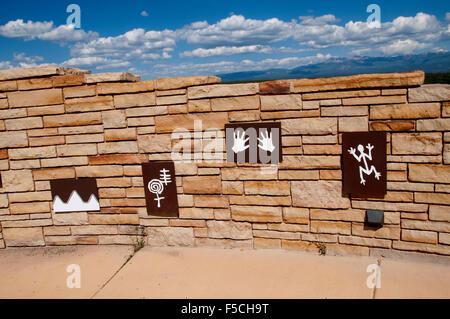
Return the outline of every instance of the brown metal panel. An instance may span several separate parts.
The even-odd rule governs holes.
[[[260,122],[258,123],[245,123],[227,124],[225,125],[226,137],[227,162],[244,163],[277,164],[282,162],[281,124],[280,122]],[[270,141],[269,146],[273,146],[273,149],[269,150],[261,147],[263,140]],[[241,144],[237,145],[240,139]]]
[[[168,217],[178,217],[179,211],[176,183],[175,170],[173,161],[152,161],[151,163],[142,163],[142,169],[144,184],[146,202],[148,215]]]
[[[343,193],[352,197],[365,198],[383,198],[387,191],[386,144],[386,132],[352,132],[350,133],[343,133],[342,151],[343,173]]]
[[[72,179],[59,179],[50,181],[51,191],[54,207],[53,207],[55,212],[82,211],[84,211],[83,203],[79,202],[75,200],[69,201],[71,196],[75,196],[74,192],[76,192],[81,199],[85,204],[88,203],[92,195],[96,196],[95,197],[96,204],[98,204],[99,198],[98,190],[96,180],[95,178],[84,178],[76,179],[70,178]],[[55,206],[56,202],[64,206],[63,210],[58,210]],[[55,201],[56,197],[59,197],[60,201],[57,202]],[[99,205],[95,210],[99,210]]]

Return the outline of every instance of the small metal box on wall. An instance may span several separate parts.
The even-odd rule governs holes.
[[[386,132],[351,132],[347,133],[343,133],[342,149],[343,179],[343,194],[359,198],[383,198],[387,191],[386,136]]]
[[[179,213],[179,209],[176,184],[175,170],[173,161],[152,161],[151,163],[142,163],[142,169],[146,203],[148,215],[167,217],[178,217]]]

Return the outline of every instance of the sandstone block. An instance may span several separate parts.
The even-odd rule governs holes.
[[[62,89],[44,89],[46,90],[22,91],[8,93],[8,99],[10,107],[14,108],[16,107],[39,106],[51,105],[56,104],[62,104],[63,102]]]
[[[404,229],[403,231],[402,229],[402,234],[401,239],[405,241],[409,241],[426,243],[437,244],[438,240],[438,233],[429,231],[424,231],[412,230]]]
[[[449,131],[450,129],[450,118],[447,118],[443,119],[438,119],[418,120],[417,123],[417,131]]]
[[[223,84],[202,86],[190,87],[188,89],[188,95],[189,99],[195,99],[217,97],[233,96],[252,95],[259,93],[259,85],[256,83],[250,83],[248,84]]]
[[[184,193],[189,194],[221,194],[221,181],[220,176],[188,176],[183,178],[183,183],[182,181]]]
[[[75,126],[83,126],[87,125],[100,124],[102,123],[101,114],[96,112],[94,113],[89,113],[71,114],[48,116],[44,116],[43,120],[45,127],[52,127]]]
[[[156,96],[154,92],[150,93],[127,94],[119,95],[115,95],[114,98],[114,104],[116,108],[138,107],[156,105]]]
[[[222,179],[225,180],[232,181],[255,180],[272,180],[277,179],[278,170],[270,168],[265,171],[263,168],[248,167],[244,168],[222,168]]]
[[[128,93],[147,92],[155,90],[155,80],[144,81],[127,83],[97,83],[97,91],[99,95],[116,94]]]
[[[232,219],[238,221],[261,222],[282,222],[282,211],[281,207],[276,207],[254,206],[231,206]]]
[[[134,141],[122,141],[118,142],[108,142],[100,144],[98,144],[98,150],[99,154],[107,154],[128,153],[138,153],[138,147],[136,142]]]
[[[68,99],[65,103],[67,113],[86,112],[99,111],[112,109],[114,107],[113,102],[113,98],[110,96],[96,96],[92,97],[87,97]]]
[[[178,227],[153,227],[151,228],[147,228],[148,240],[148,246],[194,246],[195,243],[193,230],[192,228]]]
[[[76,176],[79,177],[111,177],[122,176],[124,172],[123,171],[123,166],[119,165],[102,165],[98,166],[92,166],[80,167],[76,167]]]
[[[440,116],[440,103],[415,103],[410,104],[390,105],[370,106],[370,120],[383,119],[406,119],[429,118],[436,118]]]
[[[208,236],[212,238],[218,238],[241,239],[252,239],[252,227],[250,223],[242,222],[226,221],[222,221],[208,220],[207,223],[208,232]]]
[[[422,155],[437,155],[441,154],[442,150],[442,137],[441,133],[414,133],[402,134],[392,134],[392,154],[411,155],[419,154]]]
[[[340,117],[339,120],[339,132],[361,132],[368,131],[368,118],[366,117]]]
[[[25,90],[32,90],[41,89],[52,88],[53,84],[51,78],[30,78],[32,79],[17,80],[18,90],[22,91]]]
[[[313,155],[309,156],[283,156],[283,162],[278,165],[280,169],[340,169],[340,156],[316,156]]]
[[[333,234],[350,235],[351,233],[351,223],[342,222],[338,222],[322,221],[312,220],[310,224],[311,230],[311,232],[318,233],[326,233]]]
[[[163,135],[140,135],[137,140],[138,142],[140,152],[153,153],[168,152],[172,152],[171,140],[171,136],[167,134]]]
[[[287,181],[245,181],[244,184],[245,194],[256,195],[290,195],[290,183]]]
[[[212,111],[231,111],[235,110],[254,109],[258,109],[260,106],[260,101],[259,96],[254,95],[252,96],[241,96],[235,97],[217,98],[211,100],[211,107]]]
[[[276,81],[271,81],[263,82],[259,84],[259,88],[260,94],[265,94],[269,95],[272,94],[276,95],[283,94],[288,94],[290,93],[291,85],[292,80],[274,80]]]
[[[285,207],[283,209],[283,221],[287,223],[306,224],[310,223],[309,222],[309,210],[305,208]]]
[[[75,178],[75,171],[73,167],[64,167],[62,168],[56,168],[44,169],[34,170],[33,172],[34,180],[38,181],[41,180],[61,179],[66,178]]]
[[[0,148],[22,147],[24,147],[28,146],[28,141],[26,132],[0,132]]]
[[[54,146],[47,146],[43,147],[24,148],[16,149],[10,149],[9,152],[9,158],[12,159],[24,159],[45,158],[56,157],[56,150]]]
[[[136,82],[140,80],[140,77],[136,75],[126,72],[109,72],[109,73],[87,74],[86,75],[86,83],[90,83],[111,82]]]
[[[159,116],[155,118],[156,132],[159,133],[171,133],[177,129],[194,130],[194,121],[201,121],[203,130],[212,129],[223,129],[225,124],[228,123],[228,117],[226,112],[219,112],[215,113],[207,113],[185,114],[165,116]]]
[[[282,120],[282,135],[301,135],[305,134],[316,135],[337,134],[337,120],[334,118],[302,118],[296,119]]]
[[[197,195],[195,196],[194,197],[194,205],[195,207],[214,208],[225,208],[229,207],[228,198],[222,195]]]
[[[31,246],[44,246],[45,244],[43,236],[42,227],[32,227],[30,228],[4,228],[3,233],[4,239],[6,246],[10,247]]]
[[[222,184],[222,193],[224,194],[235,195],[239,195],[243,194],[243,182],[237,181],[223,181]]]
[[[95,144],[75,144],[71,145],[63,145],[57,146],[58,157],[59,156],[80,156],[93,155],[97,155],[97,145]]]
[[[42,118],[40,117],[27,117],[29,118],[13,119],[5,120],[5,125],[7,130],[11,131],[20,130],[32,129],[37,128],[42,128],[43,126]]]
[[[211,111],[211,103],[210,99],[205,99],[201,100],[189,100],[188,103],[188,110],[190,113],[195,112],[207,112]]]
[[[415,164],[408,164],[409,170],[408,176],[410,181],[424,182],[428,182],[447,183],[450,179],[450,166],[446,165],[437,165]]]
[[[342,183],[337,181],[293,181],[291,184],[291,190],[293,202],[293,206],[317,208],[350,208],[350,202],[348,198],[342,197]]]
[[[408,88],[408,98],[410,102],[422,102],[441,101],[450,100],[450,85],[440,84],[433,84],[429,85],[423,85],[419,87],[415,88]]]
[[[187,102],[187,98],[185,94],[181,95],[163,96],[158,96],[156,99],[156,104],[159,105],[169,105],[182,104],[186,104]]]
[[[184,88],[192,86],[204,85],[209,84],[216,84],[221,82],[221,79],[215,76],[190,76],[188,77],[184,77],[162,78],[156,80],[156,85],[158,90],[167,90]]]
[[[413,121],[378,121],[374,122],[370,122],[370,129],[373,131],[413,131],[415,127],[415,122]]]
[[[63,114],[65,113],[65,109],[63,104],[59,104],[61,105],[42,106],[38,107],[30,107],[27,109],[28,115],[29,116],[51,115],[59,114]],[[23,110],[21,109],[16,109],[19,110]]]
[[[298,110],[302,108],[302,104],[301,95],[297,94],[296,95],[292,94],[293,95],[265,95],[261,96],[261,110],[267,111],[286,110]]]
[[[9,171],[5,171],[1,173],[3,188],[5,192],[19,192],[34,191],[34,184],[32,175],[31,170],[11,170]]]
[[[12,215],[19,214],[30,214],[49,213],[50,211],[50,207],[49,202],[29,202],[27,203],[14,203],[10,204],[10,212]]]
[[[53,82],[53,86],[56,87],[60,87],[73,86],[80,85],[84,84],[85,79],[85,75],[83,74],[68,74],[66,75],[54,76],[51,78]]]
[[[96,94],[96,86],[94,85],[88,85],[90,86],[85,86],[67,87],[63,88],[63,92],[65,99],[82,97],[95,96]]]

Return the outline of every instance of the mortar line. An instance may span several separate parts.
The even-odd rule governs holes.
[[[103,290],[110,281],[116,276],[131,259],[135,256],[138,251],[136,251],[129,255],[125,262],[120,266],[106,282],[91,296],[90,295],[89,299],[93,299],[99,292]]]

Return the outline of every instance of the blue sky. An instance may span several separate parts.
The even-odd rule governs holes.
[[[290,68],[324,61],[336,57],[371,56],[391,56],[429,52],[449,51],[450,45],[450,1],[292,1],[235,0],[219,1],[138,1],[134,0],[122,1],[77,1],[4,1],[1,6],[0,29],[0,69],[54,64],[91,70],[95,73],[101,72],[128,71],[141,75],[143,79],[174,76],[215,74],[273,68]],[[67,14],[66,9],[73,2],[81,7],[81,30],[66,24]],[[379,5],[381,12],[381,23],[368,24],[366,8],[371,2]]]

